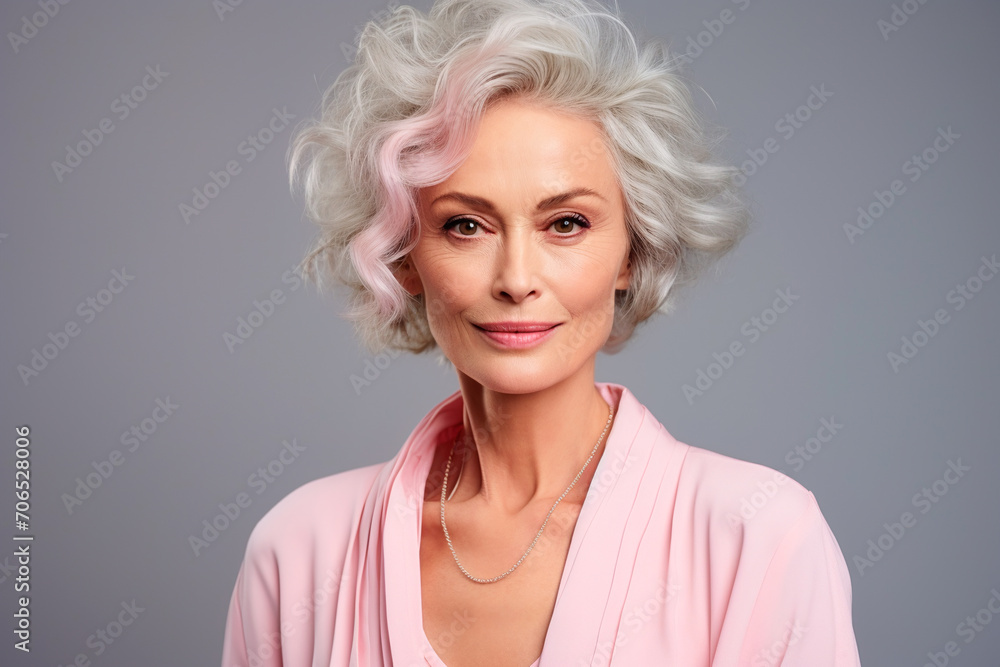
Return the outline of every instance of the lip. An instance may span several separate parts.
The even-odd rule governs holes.
[[[552,328],[560,324],[556,322],[520,321],[502,321],[474,325],[479,328],[491,332],[519,333],[545,331]]]
[[[488,340],[504,348],[513,349],[521,349],[531,347],[540,343],[551,336],[560,323],[525,321],[521,322],[511,321],[493,322],[480,325],[474,325]]]

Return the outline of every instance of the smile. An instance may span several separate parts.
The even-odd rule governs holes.
[[[552,335],[560,323],[525,323],[504,322],[479,325],[474,325],[490,342],[502,348],[509,349],[524,349],[540,343]]]

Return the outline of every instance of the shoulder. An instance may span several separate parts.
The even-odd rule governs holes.
[[[333,618],[338,616],[338,595],[333,594],[346,580],[351,551],[369,494],[385,463],[346,471],[311,481],[290,492],[260,518],[250,534],[230,605],[223,658],[225,664],[253,665],[261,663],[255,652],[265,645],[278,647],[287,664],[304,664],[312,653],[311,643],[287,638],[293,635],[310,637],[314,617]]]
[[[680,477],[678,502],[691,504],[678,506],[674,513],[689,511],[689,534],[693,535],[691,558],[701,569],[713,602],[724,606],[724,627],[717,636],[728,638],[716,647],[725,664],[754,665],[788,664],[801,665],[860,665],[851,619],[852,590],[851,578],[842,552],[811,490],[773,468],[693,447],[687,452]]]
[[[369,466],[348,470],[311,481],[290,492],[263,515],[250,534],[247,546],[247,559],[256,559],[277,556],[279,552],[311,553],[324,544],[339,543],[346,544],[370,491],[385,463],[377,463]]]
[[[710,450],[688,445],[678,485],[678,500],[688,503],[696,516],[711,526],[713,532],[730,535],[742,542],[750,538],[755,542],[775,545],[780,542],[799,521],[822,519],[816,500],[812,493],[797,481],[770,467],[724,455]]]

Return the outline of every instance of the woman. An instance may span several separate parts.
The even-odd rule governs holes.
[[[304,161],[308,211],[324,232],[303,267],[324,258],[329,274],[352,289],[352,319],[370,349],[440,350],[457,372],[460,388],[424,416],[393,460],[315,480],[287,496],[262,518],[251,535],[231,600],[223,665],[581,666],[586,665],[859,665],[851,618],[851,582],[839,547],[810,491],[768,468],[679,443],[624,386],[594,380],[595,353],[620,349],[640,322],[671,307],[677,287],[734,246],[745,232],[748,214],[734,190],[732,168],[714,163],[688,93],[664,49],[655,45],[640,51],[620,18],[584,0],[540,4],[519,0],[438,0],[427,17],[406,6],[365,29],[354,63],[327,94],[322,117],[295,138],[292,177]]]

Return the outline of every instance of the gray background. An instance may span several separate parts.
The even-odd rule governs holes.
[[[286,494],[311,479],[390,459],[425,412],[458,387],[453,371],[424,356],[370,359],[340,316],[344,297],[283,281],[315,233],[286,185],[285,154],[293,127],[286,128],[250,163],[238,146],[267,125],[276,107],[302,120],[317,112],[320,94],[345,66],[357,31],[385,2],[243,2],[221,16],[208,0],[188,3],[70,2],[15,51],[8,36],[1,48],[3,169],[0,262],[2,326],[2,552],[2,664],[64,665],[82,652],[96,665],[218,665],[227,607],[247,538],[257,519]],[[707,44],[690,65],[699,105],[713,122],[730,129],[724,154],[740,163],[772,137],[779,148],[747,180],[757,213],[754,231],[720,269],[691,289],[675,315],[649,321],[620,355],[599,357],[597,379],[625,384],[679,440],[785,471],[815,493],[848,561],[853,580],[855,626],[864,665],[922,665],[951,640],[961,649],[950,665],[998,665],[1000,617],[966,640],[958,625],[984,608],[1000,582],[997,350],[1000,280],[991,280],[961,308],[947,296],[1000,249],[995,203],[1000,5],[979,0],[895,4],[918,10],[885,37],[877,24],[893,15],[891,2],[644,2],[621,0],[625,16],[645,36],[659,36],[686,50],[689,38]],[[14,426],[32,428],[32,652],[28,657],[11,647]],[[253,502],[198,556],[188,541],[242,491]],[[230,351],[223,336],[276,288],[285,298],[250,338]],[[51,166],[107,116],[115,129],[60,182]],[[178,210],[232,159],[242,171],[187,225]],[[747,349],[702,395],[689,402],[682,390],[735,340]],[[843,229],[898,178],[907,189],[853,244]],[[941,308],[949,317],[911,360],[894,370],[887,358]],[[117,448],[125,460],[70,514],[63,499]],[[99,657],[87,640],[132,600],[144,610]],[[17,370],[71,321],[80,329],[38,375],[23,381]],[[786,288],[800,298],[754,342],[741,330]],[[167,398],[179,407],[132,453],[119,440]],[[914,183],[903,166],[949,127],[959,136]],[[122,120],[112,102],[141,82],[148,65],[169,74]],[[970,469],[924,514],[912,500],[959,460]],[[908,510],[917,520],[870,568],[856,563],[899,517]],[[77,305],[99,294],[122,267],[135,278],[89,323]],[[812,85],[833,93],[789,138],[775,124],[806,102]],[[815,436],[824,417],[844,425],[805,465],[793,466],[786,456]],[[293,439],[306,450],[262,486],[248,479]],[[3,34],[20,31],[40,5],[20,0],[0,8]],[[350,379],[378,363],[378,377],[357,392]],[[726,8],[733,12],[717,37],[705,27]]]

